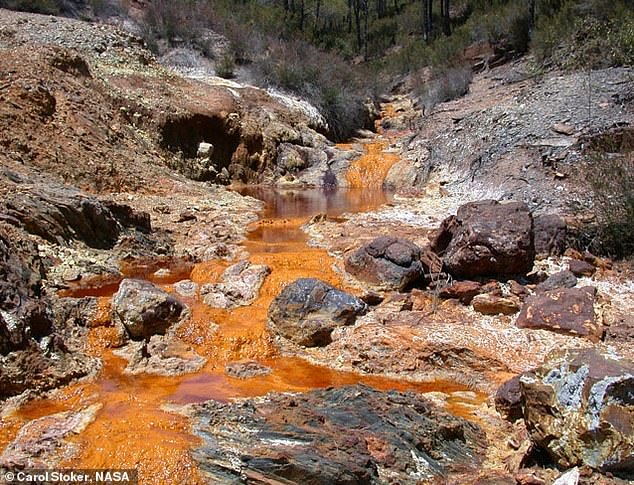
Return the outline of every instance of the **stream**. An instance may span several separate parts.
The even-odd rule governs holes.
[[[52,398],[29,401],[12,415],[3,418],[0,434],[0,447],[5,447],[28,421],[60,412],[81,410],[93,404],[101,406],[95,418],[82,432],[69,438],[71,452],[60,461],[63,467],[84,468],[137,468],[143,484],[202,483],[189,453],[200,441],[189,432],[189,420],[183,415],[172,411],[175,406],[206,401],[212,399],[226,402],[232,399],[264,395],[269,392],[306,391],[313,389],[361,383],[383,390],[408,390],[424,393],[438,391],[449,394],[448,410],[461,415],[461,393],[467,387],[454,383],[441,381],[420,383],[340,371],[315,365],[298,357],[281,354],[266,327],[266,315],[270,303],[285,285],[301,277],[316,277],[348,291],[342,277],[333,267],[334,260],[325,249],[310,247],[301,226],[318,213],[334,218],[348,212],[371,211],[390,201],[391,195],[363,174],[367,167],[378,166],[380,171],[369,174],[382,181],[389,164],[373,164],[369,157],[381,157],[383,145],[370,144],[363,156],[350,171],[354,178],[353,188],[324,191],[320,189],[282,190],[260,187],[244,187],[239,192],[263,200],[265,207],[260,219],[249,227],[244,246],[252,263],[268,265],[271,269],[254,304],[231,310],[215,309],[204,304],[199,297],[181,298],[191,309],[191,318],[178,328],[176,336],[208,360],[200,371],[176,377],[166,377],[146,374],[130,375],[124,372],[126,362],[113,354],[109,346],[113,330],[109,323],[110,301],[117,285],[94,289],[101,309],[101,324],[91,329],[89,336],[89,352],[103,360],[103,368],[93,381],[75,383],[54,393]],[[175,268],[172,277],[159,282],[166,291],[173,291],[173,282],[187,277],[199,285],[217,281],[223,270],[231,264],[225,261],[211,261],[197,264],[191,269]],[[228,377],[224,370],[226,363],[249,358],[271,368],[271,374],[245,379]]]

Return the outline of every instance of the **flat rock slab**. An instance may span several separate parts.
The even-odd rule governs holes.
[[[632,478],[634,471],[634,363],[594,348],[563,351],[554,355],[533,372],[526,373],[520,379],[524,419],[532,440],[550,454],[556,463],[564,467],[586,465],[599,470],[625,474]]]
[[[273,370],[271,368],[253,360],[241,360],[228,363],[225,367],[225,372],[228,376],[241,379],[247,379],[270,374]]]
[[[471,302],[474,309],[478,312],[485,315],[499,315],[497,314],[509,315],[517,313],[520,308],[518,303],[515,298],[508,298],[490,294],[482,294],[474,297]]]
[[[114,354],[129,361],[124,372],[133,375],[144,373],[167,376],[175,376],[199,371],[205,364],[207,360],[195,352],[193,348],[181,341],[173,337],[155,335],[147,342],[132,342],[118,350],[114,351]]]
[[[272,394],[231,404],[223,404],[211,401],[195,407],[193,432],[202,438],[203,444],[191,454],[210,483],[246,483],[239,477],[247,477],[247,483],[268,483],[336,485],[401,483],[414,485],[426,479],[454,478],[472,473],[484,456],[485,436],[477,425],[443,412],[417,394],[377,391],[365,386],[359,385],[310,392],[303,394]]]
[[[14,441],[8,445],[0,457],[0,468],[16,469],[31,468],[47,468],[56,467],[62,460],[71,458],[77,450],[76,446],[67,441],[68,437],[81,433],[94,419],[102,404],[94,404],[78,412],[69,411],[47,416],[31,421],[22,427]]]
[[[594,311],[594,304],[596,296],[596,287],[583,287],[581,288],[566,288],[549,291],[529,297],[518,316],[516,324],[519,328],[542,329],[578,336],[587,337],[592,340],[600,340],[603,332],[603,326],[596,319]]]

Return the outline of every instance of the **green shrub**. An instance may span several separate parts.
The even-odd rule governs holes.
[[[538,61],[555,65],[570,70],[603,68],[613,66],[634,64],[634,13],[631,0],[616,0],[608,3],[597,0],[561,0],[559,10],[552,9],[552,16],[543,15],[539,17],[532,41],[532,49]]]
[[[596,225],[590,232],[593,237],[588,243],[589,248],[594,252],[620,257],[634,255],[634,133],[628,131],[602,137],[590,147],[591,149],[583,171],[584,178],[588,181],[592,196],[596,221]]]
[[[60,0],[0,0],[0,8],[5,8],[22,11],[36,13],[52,15],[58,15],[61,11]]]
[[[217,76],[227,79],[233,78],[235,75],[235,62],[234,58],[231,54],[227,53],[222,56],[222,58],[215,64],[215,72]]]
[[[470,66],[459,66],[436,70],[432,79],[415,87],[415,93],[424,108],[424,113],[428,113],[439,103],[449,101],[465,95],[468,91],[473,74]]]
[[[310,102],[319,109],[328,122],[331,136],[337,141],[348,139],[357,129],[369,126],[369,115],[365,103],[370,92],[364,84],[365,76],[359,76],[360,69],[354,71],[349,68],[348,64],[335,54],[323,51],[303,41],[275,41],[266,50],[266,56],[256,59],[253,64],[258,80],[262,84],[293,93]]]

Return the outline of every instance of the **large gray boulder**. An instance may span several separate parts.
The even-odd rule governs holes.
[[[505,275],[524,274],[530,271],[533,265],[535,254],[533,235],[533,219],[526,204],[519,202],[499,202],[492,200],[484,200],[465,204],[458,209],[457,214],[444,220],[440,228],[431,240],[432,249],[443,256],[444,265],[452,275],[462,278],[470,278],[487,275]]]
[[[358,315],[366,312],[368,306],[363,301],[320,280],[312,278],[304,278],[287,285],[271,304],[268,311],[269,326],[273,332],[299,345],[308,346],[323,346],[331,342],[331,333],[336,327],[353,324]]]
[[[112,317],[114,325],[120,325],[125,329],[132,339],[148,339],[155,334],[163,335],[170,326],[180,321],[187,313],[187,306],[160,288],[147,281],[134,279],[124,279],[112,301]]]
[[[563,467],[586,465],[595,469],[632,475],[634,469],[634,363],[617,357],[612,354],[592,348],[563,351],[553,356],[533,372],[524,374],[520,379],[524,419],[532,441],[549,453],[556,463]]]
[[[381,236],[364,245],[350,255],[345,260],[345,270],[361,281],[367,282],[387,290],[402,290],[418,279],[423,275],[423,267],[420,260],[421,251],[418,246],[405,239],[389,236]]]

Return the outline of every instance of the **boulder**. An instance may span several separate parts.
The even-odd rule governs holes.
[[[596,267],[592,264],[588,262],[574,259],[570,261],[568,266],[570,271],[576,276],[579,277],[587,276],[588,277],[592,276],[596,271]]]
[[[576,286],[577,282],[577,278],[571,271],[565,270],[557,273],[552,274],[545,280],[537,285],[536,290],[539,292],[550,291],[562,288],[572,288]]]
[[[124,279],[112,301],[112,319],[114,324],[124,328],[132,339],[148,339],[154,335],[163,335],[170,326],[180,321],[186,314],[188,310],[184,304],[163,290],[148,281],[133,279]]]
[[[361,247],[345,259],[345,267],[346,271],[362,281],[376,285],[384,289],[395,290],[402,290],[418,279],[423,275],[423,267],[420,260],[421,254],[420,248],[408,240],[390,236],[382,236]]]
[[[460,207],[455,216],[451,216],[442,223],[441,227],[432,239],[431,246],[438,253],[443,255],[443,262],[448,271],[456,277],[467,278],[486,275],[501,275],[524,274],[532,269],[535,253],[533,238],[533,219],[526,204],[518,202],[497,202],[490,199],[466,204]]]
[[[552,356],[542,366],[520,378],[524,419],[532,441],[548,452],[556,463],[563,467],[586,465],[601,471],[630,474],[634,473],[634,363],[595,348],[560,351]]]
[[[550,291],[528,297],[516,321],[516,325],[520,328],[539,329],[544,329],[566,334],[585,337],[597,341],[601,338],[603,331],[602,325],[596,321],[594,310],[594,304],[596,296],[596,287],[584,287],[580,288],[567,288]]]
[[[367,305],[363,301],[320,280],[312,278],[303,278],[295,281],[284,288],[271,304],[268,311],[269,325],[273,333],[281,336],[299,345],[308,346],[324,346],[331,342],[331,333],[336,327],[353,324],[357,316],[367,311]]]
[[[201,287],[200,292],[204,303],[215,308],[234,308],[251,304],[257,297],[260,289],[265,279],[270,273],[270,268],[265,265],[258,265],[252,264],[248,261],[243,261],[231,266],[224,271],[221,277],[221,282],[216,284],[206,284]]]
[[[416,393],[407,393],[378,391],[362,385],[310,391],[302,394],[275,393],[230,404],[211,401],[194,407],[193,432],[203,440],[200,446],[192,452],[193,459],[205,473],[209,483],[244,483],[338,485],[399,483],[403,484],[426,483],[466,483],[460,479],[473,474],[484,457],[485,435],[477,425],[442,411]]]
[[[475,311],[485,315],[500,315],[498,314],[510,315],[518,312],[520,308],[519,304],[515,299],[511,298],[502,297],[490,294],[481,294],[474,297],[471,303]]]
[[[567,226],[565,220],[560,216],[556,214],[546,214],[542,215],[534,216],[534,237],[535,251],[537,256],[543,258],[560,255],[565,251],[566,245]]]

